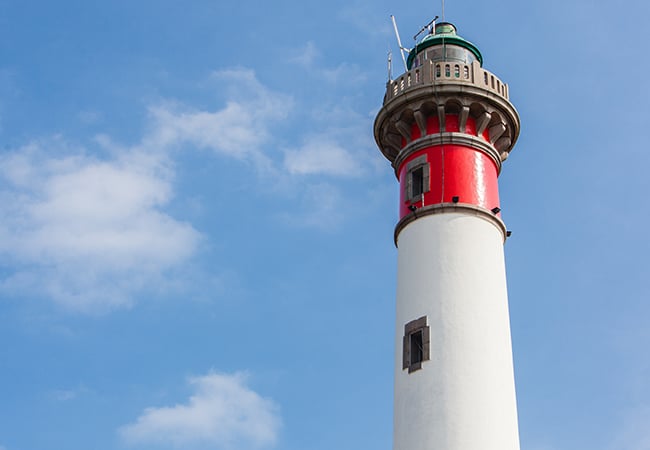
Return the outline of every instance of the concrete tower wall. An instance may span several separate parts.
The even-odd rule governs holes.
[[[493,221],[464,213],[447,212],[422,217],[406,225],[398,235],[398,261],[395,380],[394,450],[518,450],[519,446],[503,246],[503,232]],[[424,316],[430,332],[429,356],[417,370],[405,369],[402,349],[404,345],[405,325]]]

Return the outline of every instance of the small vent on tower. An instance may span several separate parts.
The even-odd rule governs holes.
[[[427,323],[427,317],[424,316],[416,320],[410,322],[405,325],[405,334],[403,340],[403,370],[408,369],[408,373],[418,370],[422,368],[422,362],[430,360],[430,329]]]

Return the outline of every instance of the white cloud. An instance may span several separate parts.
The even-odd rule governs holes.
[[[133,445],[142,444],[149,444],[187,449],[197,447],[240,450],[273,446],[276,442],[281,424],[278,408],[273,401],[262,397],[246,386],[246,375],[239,373],[231,375],[214,373],[192,378],[188,381],[195,390],[186,403],[167,407],[153,407],[145,409],[135,422],[120,428],[119,433],[126,443]]]
[[[321,174],[343,176],[359,176],[364,172],[357,158],[344,148],[337,143],[326,136],[313,136],[308,138],[304,144],[297,150],[286,150],[284,164],[290,174],[306,175]]]
[[[291,97],[271,90],[260,83],[252,70],[238,68],[212,73],[209,84],[224,98],[223,108],[212,110],[200,110],[175,102],[163,102],[149,108],[150,120],[147,130],[137,144],[130,146],[115,145],[110,136],[98,135],[94,141],[108,156],[94,156],[85,148],[73,148],[62,136],[36,141],[0,157],[0,253],[5,275],[0,278],[0,292],[7,294],[45,296],[71,310],[89,313],[98,313],[132,305],[140,294],[182,288],[178,273],[186,270],[201,241],[201,235],[191,225],[171,216],[166,209],[174,195],[174,158],[183,150],[201,148],[211,150],[217,155],[250,163],[259,173],[275,177],[279,184],[304,183],[304,177],[316,175],[347,177],[363,176],[375,163],[368,150],[368,119],[345,107],[321,105],[310,114],[323,128],[303,138],[302,145],[284,150],[284,157],[276,149],[284,139],[275,126],[286,120],[294,104]],[[334,204],[340,194],[331,185],[322,184],[300,189],[296,204],[303,206],[291,216],[291,224],[330,229],[341,221]],[[303,56],[313,58],[317,50],[309,43]],[[280,173],[299,176],[277,178]]]
[[[81,386],[76,388],[70,389],[58,389],[50,391],[49,395],[53,400],[63,402],[73,400],[84,394],[88,392],[88,388]]]
[[[164,212],[163,208],[172,198],[171,171],[163,158],[135,153],[104,160],[85,155],[83,151],[68,148],[59,138],[44,142],[34,143],[4,156],[0,161],[0,254],[15,267],[13,274],[1,281],[4,291],[45,295],[72,310],[95,313],[130,305],[137,291],[156,287],[168,272],[185,263],[195,253],[201,235],[189,224],[177,220]]]
[[[298,65],[311,75],[330,84],[338,84],[338,88],[352,87],[353,88],[360,83],[365,82],[368,76],[359,65],[346,62],[341,63],[334,67],[321,67],[315,63],[320,59],[321,53],[316,46],[313,41],[308,41],[304,46],[296,51],[296,54],[288,58],[289,62]]]
[[[115,144],[110,136],[100,135],[94,141],[111,155],[103,158],[90,156],[86,148],[74,148],[59,137],[31,143],[0,158],[0,254],[11,273],[0,280],[0,290],[6,293],[44,295],[71,310],[89,313],[100,313],[117,308],[131,306],[140,293],[177,289],[179,284],[174,274],[185,269],[197,249],[202,237],[190,224],[178,220],[164,211],[173,197],[173,157],[178,149],[205,148],[223,156],[249,162],[260,172],[274,172],[268,148],[274,137],[270,130],[271,125],[286,118],[292,104],[292,98],[270,91],[257,80],[252,70],[232,69],[213,73],[210,81],[226,98],[225,106],[214,111],[198,110],[177,103],[167,102],[151,107],[149,127],[138,144],[124,147]]]
[[[168,149],[185,145],[209,149],[220,155],[251,162],[260,170],[267,171],[272,168],[272,162],[264,148],[275,138],[270,130],[272,125],[286,118],[292,106],[293,101],[291,97],[271,91],[257,80],[253,71],[244,69],[233,69],[216,72],[212,75],[213,81],[227,97],[226,105],[221,109],[213,112],[196,110],[182,105],[169,103],[149,108],[153,126],[141,145],[148,149]]]
[[[188,145],[193,147],[209,149],[220,155],[251,162],[258,168],[265,170],[271,166],[271,161],[260,147],[270,139],[267,125],[259,112],[254,114],[251,107],[234,102],[229,102],[224,108],[216,112],[198,111],[177,105],[158,105],[149,109],[154,128],[143,143],[144,148],[167,149]]]
[[[343,199],[339,190],[334,186],[328,183],[321,183],[310,185],[302,186],[298,203],[292,212],[285,212],[277,215],[280,221],[292,227],[309,228],[313,228],[325,231],[332,231],[338,229],[344,217],[342,207],[346,204]]]
[[[352,86],[357,85],[367,80],[367,74],[356,64],[343,63],[333,68],[324,68],[319,71],[319,74],[328,82],[334,84],[344,84],[347,86]]]
[[[368,117],[364,117],[344,105],[334,105],[319,108],[312,112],[313,120],[318,123],[327,124],[327,128],[317,133],[306,136],[299,147],[285,150],[284,165],[286,170],[292,175],[322,175],[352,177],[360,177],[385,167],[368,131],[372,126],[372,122]]]
[[[296,55],[290,58],[289,61],[299,65],[305,68],[311,68],[313,65],[316,58],[320,56],[320,53],[316,47],[313,41],[308,41],[304,46],[304,47],[298,50]]]

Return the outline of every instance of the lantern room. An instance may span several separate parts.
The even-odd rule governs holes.
[[[431,33],[424,37],[409,53],[407,60],[407,65],[408,71],[421,65],[426,61],[433,61],[460,62],[466,64],[470,64],[477,60],[482,66],[483,60],[481,53],[475,45],[458,35],[456,31],[456,27],[452,24],[447,22],[436,23]]]

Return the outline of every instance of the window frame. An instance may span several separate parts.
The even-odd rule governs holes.
[[[421,201],[421,196],[431,191],[430,190],[430,165],[427,160],[427,155],[421,155],[407,163],[405,177],[405,200],[408,202],[413,203]],[[420,169],[422,169],[422,188],[421,192],[414,196],[414,173]]]
[[[430,360],[430,328],[427,324],[427,316],[423,316],[418,319],[409,322],[405,325],[403,341],[403,370],[408,370],[409,374],[422,368],[422,362]],[[412,348],[414,336],[421,332],[421,340],[422,344],[421,349],[421,359],[417,361],[412,361]]]

